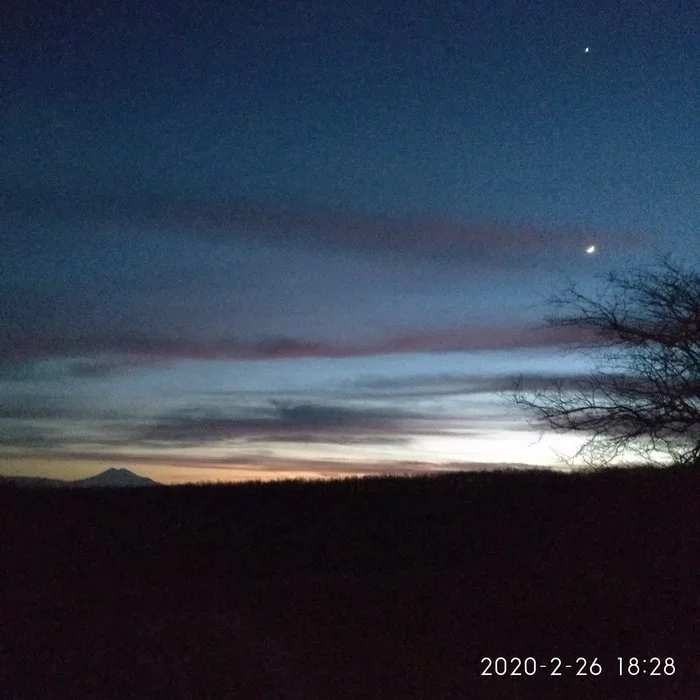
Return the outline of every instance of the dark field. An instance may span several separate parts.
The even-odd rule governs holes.
[[[194,486],[123,490],[0,489],[0,697],[131,698],[172,697],[211,698],[700,698],[700,473],[697,468],[660,470],[615,470],[575,476],[537,472],[233,486]],[[534,675],[481,677],[482,657],[533,657],[549,666]],[[652,678],[653,662],[638,676],[619,678],[617,657],[674,657],[675,673]],[[578,656],[602,664],[600,676],[576,676]],[[561,676],[552,677],[552,656],[562,659]]]

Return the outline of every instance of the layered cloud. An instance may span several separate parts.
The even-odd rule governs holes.
[[[408,353],[463,352],[467,351],[546,348],[585,344],[593,339],[591,333],[581,329],[520,326],[463,326],[451,329],[419,331],[380,338],[374,341],[317,341],[282,337],[252,341],[229,339],[206,341],[186,337],[174,339],[144,332],[139,335],[105,331],[93,334],[58,333],[28,333],[0,339],[0,359],[6,364],[53,357],[89,357],[74,365],[71,371],[78,376],[98,376],[167,360],[187,359],[236,360],[267,360],[318,357],[338,358]]]
[[[511,375],[476,376],[462,373],[456,374],[418,375],[403,377],[360,379],[353,383],[353,395],[367,400],[386,399],[409,399],[438,398],[452,396],[464,396],[512,392],[517,383],[521,391],[545,391],[556,385],[564,390],[577,388],[590,379],[590,375],[580,374],[551,374],[521,373],[517,376]]]
[[[108,381],[112,391],[123,395],[125,385],[135,391],[141,379],[122,375],[127,364],[116,361],[117,374],[72,372],[76,366],[82,368],[82,362],[55,363],[58,375],[37,371],[34,380],[7,383],[4,402],[0,408],[0,427],[4,435],[2,446],[31,449],[62,448],[80,451],[90,444],[104,450],[118,448],[136,454],[145,449],[171,453],[172,449],[232,446],[237,450],[260,449],[277,446],[318,448],[324,453],[325,447],[371,448],[402,451],[418,439],[453,438],[486,438],[505,428],[518,432],[527,427],[498,395],[513,391],[515,378],[511,373],[490,375],[459,373],[362,376],[347,380],[343,372],[316,385],[315,391],[286,390],[274,387],[221,391],[178,390],[178,402],[186,407],[158,413],[159,391],[154,384],[145,406],[134,394],[127,404],[102,399],[102,381]],[[523,391],[544,390],[556,383],[563,388],[575,388],[585,381],[585,374],[529,372],[519,378]],[[191,375],[174,364],[163,377],[167,387]],[[109,362],[100,360],[96,367],[112,368]]]
[[[142,445],[186,445],[209,444],[230,440],[268,442],[309,442],[335,444],[398,444],[403,441],[396,439],[420,429],[420,423],[434,419],[434,417],[392,409],[361,408],[338,405],[302,404],[286,404],[274,402],[270,405],[231,415],[222,410],[200,409],[188,409],[163,416],[136,437],[135,442]]]
[[[321,209],[301,203],[283,204],[237,196],[225,198],[187,196],[174,192],[162,196],[142,191],[108,191],[88,194],[80,191],[18,188],[5,193],[3,201],[6,221],[67,222],[73,229],[112,230],[116,227],[138,227],[144,230],[167,230],[221,240],[233,239],[263,241],[288,245],[293,243],[349,250],[425,256],[456,256],[472,262],[494,260],[501,266],[507,263],[517,268],[526,266],[522,256],[532,253],[540,255],[581,249],[596,232],[567,229],[552,231],[532,227],[506,228],[492,225],[468,224],[447,218],[367,215],[345,210]],[[639,250],[645,244],[637,232],[626,234],[618,232],[610,243],[610,250]]]
[[[590,238],[577,232],[503,228],[407,217],[371,216],[237,199],[223,200],[126,192],[90,196],[73,191],[15,191],[4,194],[4,225],[13,235],[0,240],[0,315],[5,321],[0,337],[0,365],[44,358],[80,358],[70,371],[85,378],[116,374],[140,364],[181,359],[264,360],[553,347],[586,341],[579,330],[539,328],[526,322],[524,298],[533,301],[539,279],[532,270],[547,259],[549,273],[567,266]],[[624,248],[624,236],[615,239]]]

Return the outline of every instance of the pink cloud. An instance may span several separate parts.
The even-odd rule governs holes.
[[[553,347],[585,344],[593,339],[590,332],[582,329],[522,326],[467,326],[437,330],[428,330],[394,335],[372,341],[335,343],[331,341],[316,341],[281,338],[256,341],[224,340],[219,341],[171,340],[139,336],[102,334],[94,337],[58,336],[31,337],[15,340],[10,347],[0,349],[0,356],[7,363],[54,357],[86,357],[113,353],[120,356],[119,367],[140,366],[155,361],[186,359],[215,360],[267,360],[321,357],[351,357],[406,353],[434,353],[493,350],[508,350]],[[123,358],[130,355],[138,356],[138,362],[133,363]]]
[[[175,194],[158,197],[139,191],[127,191],[92,197],[80,192],[28,191],[16,191],[6,197],[6,208],[14,213],[34,218],[43,216],[52,220],[73,220],[89,225],[90,230],[146,223],[155,230],[219,238],[246,238],[267,239],[273,242],[283,236],[286,242],[322,243],[331,246],[361,250],[388,250],[394,253],[425,254],[449,253],[471,259],[497,254],[504,255],[516,265],[518,256],[535,250],[539,255],[579,249],[593,240],[602,240],[609,250],[625,251],[638,250],[649,244],[649,237],[638,231],[616,231],[614,237],[599,231],[568,229],[545,229],[526,224],[510,227],[429,216],[410,216],[368,215],[345,209],[325,209],[304,204],[287,205],[233,195],[224,199],[188,198]]]
[[[315,209],[302,206],[283,208],[273,203],[246,203],[223,204],[171,210],[165,215],[163,222],[202,234],[226,237],[235,237],[250,234],[274,237],[282,231],[287,239],[309,240],[334,246],[368,250],[383,249],[396,253],[425,254],[448,253],[467,256],[471,259],[496,254],[516,257],[525,253],[550,254],[581,249],[592,240],[604,240],[607,249],[621,251],[637,250],[644,246],[645,236],[639,232],[617,232],[613,238],[603,232],[570,228],[560,229],[546,229],[528,225],[509,227],[433,217],[368,216],[348,211]]]
[[[372,354],[412,352],[446,352],[524,349],[562,346],[585,343],[591,339],[590,333],[576,328],[557,328],[525,326],[499,327],[481,327],[477,326],[433,331],[423,331],[390,338],[376,345]]]

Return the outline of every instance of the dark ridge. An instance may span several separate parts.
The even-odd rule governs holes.
[[[41,488],[114,487],[127,488],[162,485],[147,477],[140,476],[125,468],[110,468],[96,475],[82,479],[74,480],[65,480],[37,477],[15,476],[0,476],[0,487],[5,486]]]
[[[697,654],[700,542],[700,471],[693,467],[601,470],[570,474],[543,471],[349,479],[336,481],[190,485],[153,489],[0,489],[2,585],[0,630],[6,635],[0,681],[10,697],[65,696],[181,697],[474,698],[693,698],[700,681]],[[534,676],[481,676],[482,657],[561,659],[598,659],[605,669],[601,675],[551,677],[547,670]],[[618,677],[617,657],[673,657],[677,673],[660,677]]]

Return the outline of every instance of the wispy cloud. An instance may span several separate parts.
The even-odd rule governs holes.
[[[245,438],[245,443],[253,443],[311,444],[355,446],[404,446],[410,444],[412,438],[406,437],[375,435],[342,435],[306,433],[296,434],[273,434],[262,436]]]
[[[568,387],[575,388],[585,381],[590,379],[590,375],[557,373],[547,374],[520,373],[489,376],[462,374],[444,374],[418,375],[403,377],[360,379],[352,383],[354,397],[366,399],[389,399],[434,398],[450,396],[463,396],[509,392],[514,391],[516,380],[523,391],[545,390],[552,387],[555,382],[564,389]]]
[[[33,358],[74,357],[116,354],[122,357],[112,362],[105,358],[89,359],[77,364],[72,371],[83,376],[98,376],[108,372],[121,371],[153,362],[182,359],[262,360],[320,357],[348,357],[408,353],[423,353],[542,348],[584,344],[592,339],[591,334],[582,329],[529,326],[462,326],[452,329],[420,331],[394,335],[372,341],[316,341],[283,337],[250,341],[229,338],[216,341],[199,341],[194,338],[172,339],[146,333],[139,335],[105,331],[93,334],[57,333],[18,334],[7,340],[0,339],[0,356],[6,364],[23,362]],[[137,356],[132,360],[126,356]]]
[[[395,409],[358,408],[335,405],[273,403],[268,407],[249,410],[243,415],[229,415],[222,411],[191,409],[176,412],[162,417],[136,436],[136,443],[166,445],[170,444],[187,445],[209,444],[229,440],[243,440],[301,442],[313,441],[341,444],[379,444],[375,441],[395,438],[394,433],[407,434],[419,421],[433,418]]]
[[[284,204],[232,195],[226,198],[186,196],[176,192],[160,195],[143,191],[80,192],[76,190],[18,189],[4,193],[3,202],[6,218],[68,222],[94,231],[96,227],[138,226],[148,230],[165,230],[223,240],[231,239],[275,242],[312,244],[338,249],[410,255],[445,255],[484,262],[497,256],[499,265],[524,266],[522,256],[529,253],[548,254],[579,249],[591,239],[592,232],[568,229],[553,231],[531,227],[509,228],[430,217],[404,217],[368,215],[351,211],[322,209],[302,203]],[[610,249],[626,250],[637,249],[643,244],[637,232],[628,235],[618,232],[610,244]]]
[[[55,427],[37,425],[24,422],[0,420],[0,447],[5,448],[33,450],[55,449],[65,443],[65,439]]]

